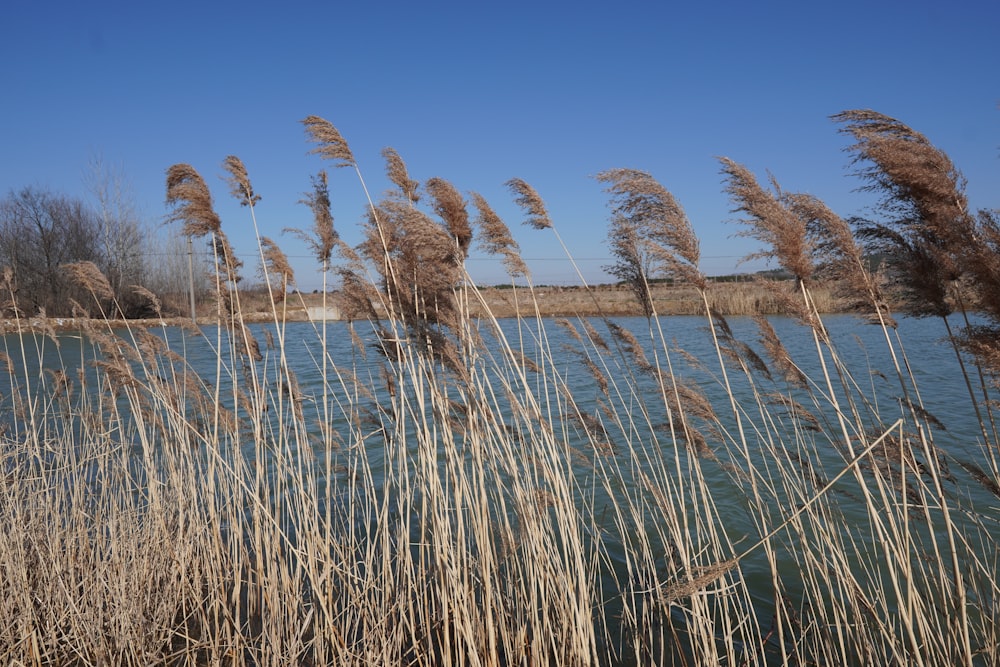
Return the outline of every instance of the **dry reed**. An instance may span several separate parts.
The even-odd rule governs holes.
[[[751,254],[746,259],[776,259],[779,265],[801,281],[807,281],[812,278],[814,269],[810,255],[811,248],[805,222],[783,203],[783,194],[773,177],[771,183],[775,193],[769,192],[761,186],[752,173],[744,166],[724,156],[720,161],[727,179],[725,190],[729,195],[735,207],[734,212],[741,212],[749,217],[744,221],[750,228],[742,231],[740,235],[756,239],[764,246],[763,250]]]
[[[678,280],[703,289],[706,283],[705,278],[698,267],[700,259],[699,242],[688,219],[680,205],[669,191],[656,181],[649,173],[633,169],[614,169],[598,173],[597,180],[606,184],[606,191],[611,196],[612,216],[609,232],[609,241],[613,252],[621,261],[610,269],[613,275],[631,275],[645,266],[650,266],[646,280],[662,277]]]
[[[240,202],[242,206],[247,206],[254,207],[260,200],[260,196],[255,193],[250,182],[248,173],[244,164],[237,156],[231,155],[225,158],[223,165],[228,174],[226,180],[230,187],[231,194]]]
[[[506,186],[515,196],[515,202],[526,212],[525,224],[537,230],[552,228],[552,223],[543,200],[534,188],[522,179],[514,178],[506,181]]]
[[[465,254],[474,242],[504,257],[512,276],[528,274],[510,232],[479,195],[470,195],[479,218],[470,226],[462,196],[443,179],[428,180],[425,199],[387,153],[399,192],[370,207],[360,248],[337,267],[327,178],[318,176],[307,200],[315,216],[316,259],[340,284],[345,316],[336,340],[304,323],[297,339],[274,298],[263,350],[245,322],[236,262],[200,177],[184,164],[170,170],[167,199],[188,235],[211,235],[218,251],[220,326],[215,331],[126,328],[87,319],[81,336],[60,336],[47,320],[9,324],[20,334],[0,340],[0,520],[0,662],[15,664],[230,665],[409,664],[419,665],[596,664],[991,664],[1000,659],[1000,634],[992,606],[999,580],[994,505],[998,486],[995,460],[976,447],[944,453],[911,375],[890,363],[852,369],[825,328],[811,285],[816,258],[877,310],[891,351],[898,343],[846,225],[813,198],[764,191],[742,167],[727,161],[728,192],[754,224],[750,233],[799,278],[797,296],[812,325],[779,335],[769,319],[758,317],[759,338],[750,341],[709,302],[710,285],[697,283],[713,366],[697,355],[675,367],[659,318],[499,321],[495,316],[468,317],[468,302],[484,303],[464,268]],[[678,204],[647,173],[605,171],[620,235],[637,242],[622,261],[654,256],[665,272],[697,277],[697,242]],[[320,156],[357,167],[332,125],[310,116],[305,123]],[[896,371],[913,396],[908,411],[857,377]],[[536,229],[552,228],[537,194],[515,179],[509,184]],[[273,240],[260,238],[266,274],[291,284],[289,262]],[[231,162],[231,186],[252,210],[255,199],[240,163]],[[104,294],[91,266],[70,267],[95,294]],[[525,304],[537,314],[539,295],[531,291]],[[54,351],[60,365],[39,370]]]
[[[168,221],[179,221],[183,223],[184,235],[201,237],[218,232],[221,228],[221,222],[213,207],[210,191],[198,172],[188,164],[177,164],[170,167],[167,172],[167,188],[166,203],[172,210],[168,217]]]
[[[503,263],[509,275],[513,278],[530,276],[529,269],[521,257],[519,244],[512,237],[509,228],[495,212],[483,196],[474,192],[470,194],[473,204],[477,211],[475,222],[480,231],[479,240],[480,245],[484,251],[490,254],[503,256]]]
[[[301,121],[311,142],[317,145],[310,152],[332,161],[338,167],[345,167],[356,166],[352,152],[339,132],[329,121],[314,115],[309,115]]]
[[[410,178],[409,174],[404,161],[394,149],[390,147],[385,147],[382,152],[382,156],[386,164],[386,173],[388,177],[399,189],[401,195],[414,206],[420,201],[419,186],[419,182]]]

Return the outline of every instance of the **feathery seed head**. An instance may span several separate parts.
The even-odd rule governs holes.
[[[231,193],[236,199],[240,202],[241,206],[247,206],[254,207],[261,197],[255,193],[251,185],[245,166],[237,156],[231,155],[225,158],[223,166],[229,175],[225,180],[229,184]]]
[[[435,212],[444,222],[450,234],[457,244],[462,257],[467,257],[473,236],[465,201],[456,188],[446,180],[436,177],[429,179],[426,183],[426,189],[433,199],[432,207]]]
[[[217,263],[217,270],[221,278],[225,281],[235,284],[239,282],[242,278],[239,274],[239,269],[243,267],[243,262],[239,259],[226,236],[221,230],[213,235],[212,241]]]
[[[746,167],[722,156],[723,173],[727,176],[726,190],[735,206],[734,211],[744,213],[749,217],[741,221],[750,227],[739,235],[756,239],[771,248],[749,255],[746,259],[773,258],[800,281],[808,281],[814,272],[810,256],[811,247],[808,238],[805,222],[784,204],[782,193],[776,181],[771,179],[774,194],[764,189]]]
[[[317,146],[308,152],[333,161],[337,167],[347,167],[356,166],[353,155],[344,139],[336,128],[328,121],[318,116],[310,115],[301,121],[305,127],[309,139]]]
[[[808,233],[812,241],[818,264],[818,272],[834,281],[837,294],[849,300],[851,309],[872,312],[872,308],[882,314],[883,321],[892,322],[878,283],[866,267],[867,262],[864,252],[855,239],[849,223],[835,213],[823,202],[815,196],[799,193],[785,194],[785,203],[794,214],[805,222]]]
[[[110,300],[115,296],[107,278],[101,270],[91,261],[82,261],[74,263],[66,264],[61,267],[66,270],[75,281],[93,294],[97,300]]]
[[[845,125],[840,131],[852,135],[857,142],[846,150],[854,154],[853,163],[870,163],[857,172],[868,184],[866,189],[883,194],[886,208],[901,213],[897,225],[924,229],[942,242],[962,243],[961,234],[968,231],[968,213],[964,178],[944,152],[933,146],[925,136],[893,118],[870,110],[848,110],[832,116],[834,120]]]
[[[793,361],[789,353],[768,319],[760,315],[755,315],[754,319],[760,332],[759,340],[775,368],[782,373],[785,381],[804,388],[808,386],[808,378]]]
[[[832,116],[833,121],[844,124],[840,132],[850,134],[856,142],[846,150],[853,154],[852,164],[863,165],[856,173],[867,183],[864,189],[882,195],[882,209],[891,218],[885,222],[864,222],[859,227],[859,235],[868,240],[869,249],[884,252],[917,314],[946,314],[951,309],[944,299],[949,283],[967,272],[975,276],[980,265],[974,259],[975,249],[983,244],[975,218],[968,212],[964,178],[945,153],[931,144],[926,137],[895,119],[871,110],[848,110]],[[977,282],[986,276],[976,276]]]
[[[162,316],[162,306],[159,297],[154,293],[148,289],[140,285],[131,285],[130,287],[135,294],[142,297],[147,300],[157,316]]]
[[[455,242],[447,229],[422,211],[398,199],[387,199],[380,203],[376,212],[369,212],[369,221],[366,227],[367,238],[361,245],[362,254],[375,264],[381,273],[387,296],[393,303],[396,310],[411,324],[429,321],[440,322],[454,315],[454,289],[462,276],[462,264],[457,259]],[[373,219],[377,213],[378,224]]]
[[[698,267],[700,256],[699,242],[685,213],[672,194],[647,172],[635,169],[617,168],[599,173],[595,178],[606,185],[605,191],[611,195],[611,222],[608,235],[611,251],[619,261],[607,269],[630,284],[649,314],[652,308],[647,286],[648,280],[658,274],[682,280],[703,288],[707,282]]]
[[[280,276],[283,284],[287,285],[294,284],[294,273],[284,253],[273,240],[267,237],[262,237],[260,241],[261,245],[265,268],[268,273]]]
[[[472,191],[471,196],[473,205],[477,211],[475,223],[480,229],[479,246],[489,254],[498,255],[503,255],[503,263],[508,273],[512,277],[529,275],[528,268],[520,255],[518,243],[512,237],[509,228],[492,208],[484,197],[478,193]]]
[[[221,228],[221,220],[214,211],[210,191],[201,176],[190,164],[175,164],[168,169],[166,182],[167,188],[166,203],[172,210],[168,217],[168,221],[180,221],[184,224],[183,233],[188,236],[203,236],[219,232]]]
[[[419,182],[410,178],[405,163],[399,155],[397,151],[391,147],[387,147],[382,150],[382,155],[386,162],[386,173],[389,178],[399,189],[404,198],[414,204],[418,202],[420,198],[418,191]]]
[[[527,213],[525,224],[539,230],[551,228],[552,224],[543,201],[534,188],[520,178],[514,178],[507,181],[505,185],[515,196],[515,203]]]
[[[299,229],[287,229],[300,237],[308,244],[315,254],[319,263],[326,267],[331,257],[333,249],[337,244],[339,236],[335,230],[328,185],[328,177],[325,170],[321,170],[316,176],[312,177],[313,189],[299,202],[306,204],[312,210],[314,220],[312,236]]]

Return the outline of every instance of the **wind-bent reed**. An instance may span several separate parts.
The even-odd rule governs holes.
[[[328,175],[320,170],[304,200],[315,222],[306,238],[323,273],[339,282],[338,305],[350,322],[287,322],[291,269],[280,246],[257,229],[256,195],[243,162],[231,155],[223,164],[231,191],[251,214],[270,297],[269,322],[248,325],[241,304],[238,263],[203,180],[189,164],[167,170],[169,217],[216,249],[217,326],[111,328],[109,320],[86,319],[79,334],[57,333],[49,321],[10,309],[0,359],[0,619],[0,663],[39,665],[205,665],[990,664],[1000,661],[995,498],[1000,484],[986,426],[980,446],[961,448],[929,414],[881,280],[847,223],[813,197],[764,188],[744,166],[724,158],[725,188],[750,235],[795,279],[796,292],[785,295],[795,322],[757,318],[755,331],[712,308],[693,227],[679,202],[647,172],[617,168],[597,175],[611,199],[612,272],[630,286],[646,317],[549,320],[540,317],[528,267],[510,230],[486,199],[438,177],[416,181],[394,150],[382,154],[393,189],[376,203],[363,191],[362,243],[350,248],[333,226]],[[819,279],[838,281],[857,309],[879,324],[889,362],[852,368],[811,292]],[[706,331],[702,357],[675,344],[675,321],[659,316],[649,285],[660,278],[680,278],[700,292]],[[465,268],[473,248],[501,257],[526,317],[503,322],[489,312],[472,318],[470,304],[486,304]],[[311,115],[303,121],[315,156],[362,173],[342,134],[326,120]],[[559,234],[537,190],[517,178],[506,183],[533,233]],[[99,313],[117,312],[97,266],[77,263],[66,268],[93,299]],[[874,136],[903,134],[921,156],[934,155],[897,126],[869,113],[846,117]],[[984,214],[969,232],[996,248],[995,220]],[[888,400],[871,379],[893,375],[901,396]],[[885,167],[871,177],[896,180],[911,172]],[[964,348],[990,347],[965,326]],[[5,274],[2,288],[12,304],[17,276]],[[984,264],[986,253],[969,248],[964,255]]]

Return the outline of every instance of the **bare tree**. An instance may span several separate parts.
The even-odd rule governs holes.
[[[16,303],[22,311],[31,314],[43,309],[50,315],[66,315],[72,312],[72,299],[87,300],[62,268],[66,264],[88,260],[99,266],[104,265],[104,259],[94,233],[100,224],[94,213],[80,200],[27,187],[0,200],[0,263],[12,269],[17,290]]]
[[[130,286],[144,283],[147,279],[146,256],[151,249],[147,246],[148,235],[145,231],[129,182],[121,166],[109,164],[98,155],[91,158],[84,176],[84,182],[96,205],[95,215],[97,223],[96,238],[100,246],[103,263],[98,264],[107,277],[123,315],[128,316],[140,315],[145,306],[145,300],[137,297]]]

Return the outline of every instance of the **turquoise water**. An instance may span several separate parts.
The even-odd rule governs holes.
[[[668,419],[654,376],[638,371],[632,355],[614,349],[615,334],[597,319],[591,323],[613,348],[606,354],[588,343],[579,343],[565,327],[550,319],[543,322],[506,320],[500,323],[506,341],[548,372],[544,375],[528,373],[527,384],[559,422],[568,406],[557,385],[563,382],[580,412],[602,419],[602,406],[633,421],[624,430],[605,420],[610,453],[597,458],[603,466],[617,466],[619,478],[609,493],[595,481],[594,460],[579,429],[563,427],[568,447],[584,454],[571,457],[578,501],[595,517],[611,516],[623,493],[638,494],[638,475],[656,467],[628,452],[651,451],[669,462],[675,444],[661,429]],[[705,445],[719,460],[704,457],[701,469],[711,488],[722,530],[734,544],[747,546],[762,535],[741,483],[724,463],[742,464],[735,453],[736,426],[711,333],[701,317],[668,317],[659,322],[666,346],[660,345],[660,328],[651,331],[645,318],[618,318],[613,322],[633,333],[649,359],[705,394],[730,442],[707,428]],[[350,443],[355,403],[336,379],[332,366],[348,370],[384,401],[383,360],[372,347],[375,340],[369,325],[356,326],[367,352],[361,355],[345,322],[327,325],[328,409],[323,410],[323,350],[318,333],[309,323],[292,323],[285,328],[284,359],[298,381],[306,423],[315,444],[310,460],[322,461],[329,450],[336,462],[350,465],[357,455],[323,442],[320,421],[325,418]],[[829,401],[812,331],[789,318],[776,317],[769,320],[803,374],[815,382],[811,392],[785,384],[772,367],[773,381],[756,374],[753,383],[732,364],[726,365],[732,393],[743,412],[750,457],[763,472],[772,469],[775,446],[752,427],[765,425],[755,402],[760,393],[778,392],[812,410],[822,430],[808,432],[802,451],[814,454],[813,468],[827,480],[846,466],[836,416]],[[107,358],[81,333],[62,332],[54,340],[44,336],[3,336],[4,349],[11,361],[11,373],[0,373],[0,421],[11,434],[23,434],[31,423],[18,396],[37,396],[36,411],[58,420],[63,398],[50,398],[58,381],[53,371],[64,370],[77,391],[65,405],[81,400],[86,387],[103,387],[94,362]],[[898,328],[925,409],[943,424],[933,431],[934,442],[953,461],[982,461],[981,433],[955,353],[943,340],[946,331],[938,320],[902,318]],[[909,419],[882,330],[849,315],[826,316],[823,322],[854,386],[847,392],[837,378],[833,384],[842,406],[850,395],[860,407],[864,427],[876,434],[899,418]],[[217,349],[228,347],[227,333],[205,326],[199,336],[175,327],[151,331],[184,359],[171,367],[180,374],[184,364],[201,378],[208,393],[219,386],[219,405],[233,411],[238,405],[230,388],[234,377],[242,384],[254,372],[266,387],[281,356],[265,342],[278,336],[273,326],[250,326],[266,357],[250,369],[223,352],[221,373]],[[759,552],[740,563],[740,570],[758,604],[762,626],[773,606],[770,566]],[[947,488],[967,506],[995,515],[997,499],[966,479]],[[852,500],[847,483],[833,488],[847,525],[856,522],[859,542],[864,544],[867,519],[864,508]],[[367,456],[376,488],[387,483],[386,441],[371,437]],[[756,324],[750,318],[729,318],[733,336],[765,358]],[[622,541],[606,537],[601,542],[615,576],[626,577],[627,548]],[[668,562],[672,546],[656,539],[658,517],[650,516],[636,530],[648,532],[658,559]],[[606,397],[582,360],[581,351],[605,370],[608,382],[621,393]],[[778,555],[779,565],[794,570],[794,540],[782,534],[776,539],[789,547]],[[113,404],[128,423],[128,400],[109,391],[105,411]],[[485,360],[484,373],[499,385],[511,377]],[[482,349],[502,359],[498,338],[486,332]],[[768,511],[779,517],[790,501],[778,493]],[[240,455],[259,456],[253,441],[243,436]],[[770,438],[799,433],[785,422],[770,433]],[[130,360],[138,378],[148,381],[149,366]],[[605,598],[614,599],[616,590],[610,576],[605,576]],[[513,418],[509,406],[502,398],[497,404],[504,420]],[[128,443],[128,427],[116,432]],[[54,428],[80,428],[75,421]],[[281,392],[272,387],[271,401]],[[615,616],[614,602],[606,612]],[[582,335],[581,323],[571,322]],[[777,443],[795,449],[795,443]]]
[[[565,328],[547,319],[540,330],[537,322],[508,320],[500,322],[507,341],[563,381],[580,411],[600,417],[600,402],[621,413],[647,410],[649,424],[664,425],[667,419],[654,379],[637,371],[629,356],[613,351],[603,357],[592,345],[578,343]],[[899,329],[923,405],[943,425],[932,433],[937,446],[956,457],[980,461],[982,435],[955,353],[944,340],[945,328],[937,319],[901,318]],[[352,404],[331,368],[349,369],[369,388],[382,391],[381,358],[372,347],[375,340],[369,325],[360,324],[355,328],[366,344],[366,355],[360,355],[344,322],[331,322],[327,329],[329,406],[325,413],[320,404],[323,395],[319,335],[310,323],[291,323],[286,328],[284,350],[287,365],[297,378],[309,427],[316,436],[319,422],[327,414],[336,431],[348,429]],[[11,360],[12,373],[0,373],[0,421],[10,431],[25,427],[25,410],[15,406],[15,396],[44,395],[56,385],[53,372],[65,368],[70,384],[98,387],[94,362],[104,356],[78,332],[62,332],[54,340],[42,335],[4,335],[2,348]],[[613,321],[631,331],[642,344],[649,360],[665,368],[669,362],[676,376],[687,380],[703,392],[731,437],[735,437],[735,425],[713,342],[704,317],[665,317],[660,322],[667,349],[653,343],[645,318],[620,318]],[[885,426],[908,416],[882,330],[849,315],[834,315],[823,320],[838,353],[857,385],[851,393],[869,402]],[[247,372],[236,363],[217,370],[218,346],[227,347],[226,333],[206,326],[200,336],[178,328],[153,329],[205,382],[206,392],[220,386],[220,405],[233,410],[236,402],[228,387],[234,374],[242,383]],[[828,400],[817,406],[806,392],[790,387],[775,376],[774,383],[756,376],[754,386],[730,364],[728,376],[732,391],[751,422],[757,419],[753,392],[780,392],[802,403],[822,421],[824,435],[835,444],[841,438]],[[803,374],[817,383],[816,393],[826,391],[811,331],[790,318],[774,317],[769,320]],[[581,348],[604,368],[613,387],[618,381],[621,393],[616,402],[603,397],[579,353]],[[279,353],[266,347],[266,329],[277,339],[273,327],[253,324],[250,328],[268,359],[254,369],[265,384],[273,374]],[[733,335],[765,357],[756,324],[749,318],[729,318]],[[623,448],[647,437],[640,424],[632,434],[612,434],[612,445]],[[532,390],[555,401],[556,391],[535,378]],[[831,446],[827,462],[833,472],[844,463]],[[591,320],[598,332],[611,344],[615,339],[601,321]],[[500,349],[495,339],[487,334],[485,349],[493,351]],[[709,437],[708,448],[724,453],[723,445]],[[127,401],[118,396],[118,407],[127,415]],[[694,366],[678,349],[697,359],[702,367]],[[383,454],[378,446],[371,453],[377,463]],[[142,365],[133,362],[137,377],[143,377]],[[872,429],[880,427],[874,418],[867,418]],[[661,332],[654,329],[653,340],[658,340]],[[579,321],[574,326],[583,335]]]
[[[938,319],[901,318],[898,328],[926,409],[939,418],[947,429],[938,444],[963,449],[973,444],[979,430],[955,353],[945,340],[946,332]],[[899,388],[881,329],[848,315],[831,315],[823,320],[837,349],[862,389],[874,399],[888,422],[899,413]],[[33,391],[46,376],[39,371],[39,358],[43,370],[69,369],[74,374],[82,366],[86,372],[101,355],[80,332],[60,332],[57,343],[47,336],[5,334],[2,348],[11,359],[14,382]],[[675,316],[661,319],[663,334],[669,347],[683,349],[706,365],[708,373],[690,367],[677,353],[671,355],[677,375],[696,379],[714,403],[726,402],[724,389],[718,383],[718,361],[704,317]],[[319,394],[322,377],[318,334],[308,322],[287,324],[285,351],[289,368],[294,371],[304,394]],[[589,373],[563,346],[580,347],[554,320],[546,320],[544,328],[553,368],[562,376],[582,403],[596,389]],[[172,349],[185,357],[189,366],[207,380],[214,380],[218,331],[205,326],[201,337],[177,328],[152,329],[153,333],[166,339]],[[770,321],[794,360],[808,377],[816,379],[821,373],[810,331],[790,318],[772,317]],[[333,364],[344,368],[358,366],[360,374],[377,371],[380,359],[372,347],[364,360],[358,355],[344,322],[330,322],[328,326],[328,355]],[[750,318],[733,317],[728,320],[734,334],[764,356],[756,326]],[[654,350],[644,318],[618,318],[611,320],[631,330],[642,343],[652,362]],[[537,323],[505,320],[501,324],[509,341],[517,341],[519,325],[532,346],[538,337]],[[12,376],[0,372],[0,394],[10,397]],[[266,325],[250,325],[250,329],[264,348]],[[357,328],[370,347],[376,339],[359,324]],[[730,372],[738,398],[743,399],[737,373]],[[597,329],[611,342],[612,336],[596,319]],[[222,346],[226,346],[226,333],[222,333]],[[529,350],[526,356],[539,358]],[[663,349],[658,358],[664,363]]]
[[[545,320],[541,331],[537,322],[507,320],[500,323],[508,342],[564,381],[580,411],[600,417],[599,401],[618,411],[648,410],[650,423],[661,426],[667,420],[655,381],[649,375],[637,372],[628,355],[613,351],[603,357],[590,345],[582,345],[553,320]],[[980,460],[982,438],[974,408],[953,349],[943,340],[946,333],[940,320],[901,318],[899,329],[923,405],[943,426],[932,431],[936,445],[953,456]],[[291,323],[286,328],[284,350],[287,365],[297,378],[309,427],[318,433],[318,420],[328,415],[337,431],[348,427],[352,404],[331,368],[349,369],[369,388],[382,391],[381,358],[372,347],[375,339],[369,326],[361,324],[355,329],[367,345],[366,356],[359,354],[345,323],[332,322],[327,327],[329,406],[325,413],[320,404],[323,395],[319,335],[310,323]],[[9,431],[25,427],[25,410],[15,406],[15,396],[43,396],[57,384],[52,371],[65,369],[70,385],[97,387],[95,360],[104,358],[87,337],[75,332],[62,332],[55,341],[43,335],[4,335],[2,348],[11,360],[12,373],[0,373],[0,420]],[[668,317],[660,321],[667,349],[652,342],[645,318],[621,318],[613,321],[636,335],[651,362],[672,367],[676,376],[689,381],[704,393],[725,428],[735,437],[734,422],[712,338],[703,317]],[[834,315],[823,320],[838,353],[857,385],[851,393],[869,402],[885,426],[907,414],[882,330],[849,315]],[[234,363],[217,370],[218,347],[227,345],[225,333],[206,326],[200,336],[178,328],[153,329],[205,382],[206,391],[220,386],[220,404],[231,410],[236,405],[231,391],[226,391],[234,375],[242,382],[247,371]],[[833,442],[841,438],[828,400],[817,406],[807,394],[782,382],[756,378],[754,386],[730,364],[729,381],[737,401],[748,411],[747,420],[755,421],[753,392],[782,392],[816,413]],[[815,392],[823,393],[822,373],[811,331],[790,318],[776,317],[769,320],[803,374],[816,382]],[[621,392],[617,404],[602,396],[590,372],[580,361],[580,349],[605,368],[613,387],[617,380]],[[253,324],[250,328],[268,359],[254,369],[265,384],[276,368],[278,351],[267,349],[265,331],[274,327]],[[756,325],[750,318],[730,318],[733,335],[765,357]],[[531,389],[556,401],[555,390],[536,379]],[[612,345],[615,338],[600,321],[593,320],[595,328]],[[634,443],[645,436],[640,427],[633,434],[617,434]],[[486,335],[486,350],[500,349],[495,338]],[[828,462],[833,470],[844,461],[833,452]],[[721,452],[725,447],[710,438],[707,447]],[[693,366],[678,349],[697,359],[703,367]],[[143,377],[142,365],[133,362],[137,377]],[[118,407],[127,414],[127,403],[119,396]],[[880,427],[874,418],[868,418],[872,429]]]

